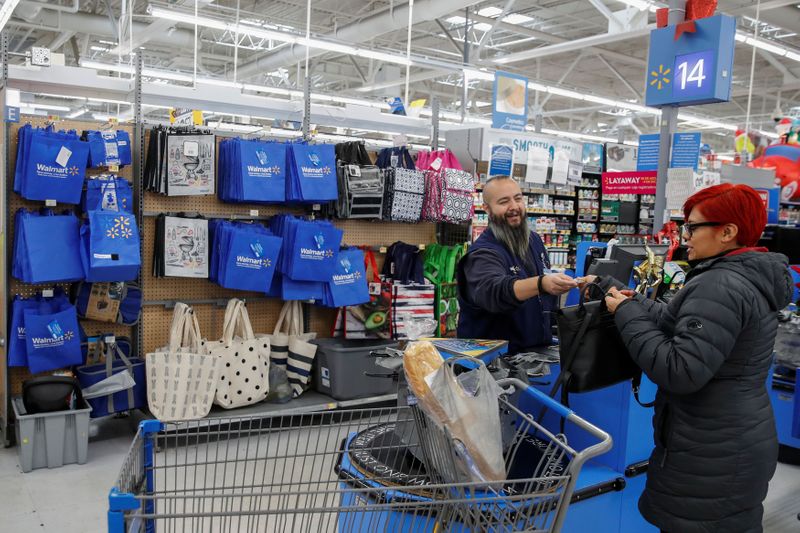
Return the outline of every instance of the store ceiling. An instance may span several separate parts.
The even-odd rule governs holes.
[[[405,56],[408,42],[408,4],[402,0],[311,0],[310,34],[313,45],[309,50],[301,42],[306,34],[307,2],[300,0],[170,0],[150,3],[130,0],[63,0],[38,3],[22,0],[8,24],[11,52],[21,54],[32,46],[43,46],[64,54],[68,66],[90,61],[110,64],[129,61],[128,50],[140,48],[147,68],[197,76],[290,89],[300,89],[307,49],[314,92],[378,101],[387,97],[404,96],[406,67],[396,58],[387,62],[382,54]],[[648,0],[415,0],[411,33],[410,99],[439,97],[449,121],[459,121],[463,91],[464,40],[468,41],[467,63],[473,68],[503,69],[522,74],[542,84],[611,99],[642,103],[649,26],[655,23],[655,14],[627,4],[662,5]],[[641,132],[657,131],[656,116],[540,92],[530,97],[531,113],[542,112],[545,128],[632,140]],[[754,127],[773,132],[772,114],[778,107],[786,114],[800,99],[800,61],[788,59],[786,53],[758,49],[756,53],[750,116]],[[754,47],[736,42],[733,101],[691,109],[692,114],[728,124],[745,124]],[[772,44],[800,52],[800,0],[761,0],[759,34]],[[466,114],[487,119],[490,113],[492,81],[469,78]],[[740,17],[739,30],[751,34],[755,31],[756,4],[750,1],[720,0],[718,11]],[[712,128],[706,138],[718,150],[729,151],[733,144],[731,131]],[[609,36],[609,16],[619,18],[622,11],[633,20],[634,31],[616,30]],[[249,35],[226,31],[224,24],[252,29]],[[291,37],[295,45],[270,37],[271,33]],[[195,54],[195,24],[184,19],[199,14]],[[357,46],[358,55],[349,52],[342,45]],[[13,55],[12,62],[24,63],[22,55]],[[697,125],[684,124],[684,129],[697,129]],[[98,112],[115,112],[110,109],[89,109]],[[165,110],[151,109],[157,115]]]

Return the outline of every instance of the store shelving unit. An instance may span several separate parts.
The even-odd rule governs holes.
[[[268,116],[272,118],[304,123],[303,134],[308,139],[310,124],[369,129],[429,137],[434,131],[430,146],[438,147],[438,112],[426,120],[361,109],[311,104],[307,84],[304,100],[284,100],[248,93],[228,87],[189,87],[167,86],[143,80],[141,54],[135,65],[135,74],[131,79],[100,76],[92,69],[73,67],[26,68],[8,64],[7,34],[0,35],[3,71],[0,98],[4,104],[7,89],[127,102],[133,106],[133,121],[116,127],[129,129],[133,146],[133,165],[124,171],[133,184],[137,218],[141,235],[142,267],[139,282],[144,297],[142,319],[138,326],[121,330],[112,324],[94,324],[91,329],[132,336],[135,353],[144,354],[166,343],[174,302],[182,301],[194,306],[203,333],[211,338],[220,333],[224,309],[216,303],[235,296],[246,300],[254,330],[271,334],[281,308],[282,301],[267,298],[262,294],[227,290],[206,280],[175,278],[152,278],[152,268],[156,213],[186,212],[246,220],[263,219],[274,213],[293,210],[277,206],[224,204],[214,196],[192,197],[167,197],[143,191],[143,173],[148,122],[144,119],[143,108],[149,106],[192,108],[228,115]],[[398,240],[414,243],[434,242],[438,236],[435,223],[406,224],[360,220],[333,220],[344,232],[344,241],[351,245],[366,245],[377,252],[380,266],[386,246]],[[342,402],[309,391],[308,395],[282,406],[264,403],[249,407],[249,414],[296,408],[318,410],[353,406],[393,400],[385,396]],[[21,382],[29,376],[23,372],[8,373],[4,350],[0,359],[0,434],[8,444],[10,395],[19,393]],[[332,327],[335,311],[306,305],[305,320],[310,328],[325,336]],[[19,206],[7,179],[0,225],[0,237],[8,241],[13,232],[12,210]],[[2,129],[4,162],[0,167],[5,176],[12,175],[16,130],[7,123]],[[14,293],[37,291],[43,287],[25,287],[24,292],[8,275],[10,260],[3,246],[3,301],[7,304]],[[62,122],[55,127],[96,128],[103,122]],[[8,306],[3,304],[0,336],[7,338]],[[221,136],[235,133],[203,127]],[[269,127],[258,135],[270,139]],[[42,120],[23,116],[22,122]],[[233,411],[223,411],[229,417]]]

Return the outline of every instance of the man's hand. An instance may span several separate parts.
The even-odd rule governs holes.
[[[576,280],[564,274],[558,274],[551,274],[543,276],[542,281],[542,287],[546,293],[553,295],[562,295],[570,290],[578,287]]]
[[[619,305],[631,297],[627,294],[632,294],[633,291],[620,291],[613,287],[606,294],[605,300],[606,306],[611,313],[615,313]]]

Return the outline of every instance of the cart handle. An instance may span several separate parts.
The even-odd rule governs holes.
[[[513,378],[505,378],[497,381],[498,385],[503,386],[512,385],[520,390],[524,393],[549,409],[556,412],[563,418],[568,419],[572,416],[575,416],[574,411],[568,407],[562,404],[540,390],[521,381]]]

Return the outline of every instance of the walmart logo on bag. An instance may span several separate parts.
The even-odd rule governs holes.
[[[43,348],[51,348],[61,346],[65,344],[65,342],[72,340],[75,336],[73,331],[67,329],[67,331],[58,336],[48,337],[32,337],[31,339],[34,349]]]
[[[340,264],[345,271],[345,274],[335,274],[332,276],[332,280],[335,285],[342,285],[355,283],[357,280],[361,279],[362,275],[360,271],[351,272],[352,265],[348,259],[345,258],[340,261]]]
[[[125,239],[131,238],[133,234],[131,227],[131,223],[129,218],[124,216],[120,216],[113,219],[113,225],[109,225],[106,230],[106,236],[112,239],[120,238]]]
[[[79,176],[80,170],[77,166],[67,167],[59,167],[47,164],[37,163],[36,166],[37,175],[41,177],[50,178],[63,179],[72,176]]]
[[[268,154],[262,150],[258,150],[256,153],[256,158],[258,159],[259,165],[247,165],[247,171],[251,177],[258,178],[270,178],[281,173],[283,169],[280,165],[276,164],[268,167]]]
[[[317,249],[303,248],[300,249],[300,259],[317,260],[321,261],[327,258],[332,258],[334,254],[333,249],[324,249],[325,241],[324,234],[320,232],[313,237],[313,239]]]
[[[263,247],[258,240],[250,244],[250,249],[255,256],[255,258],[242,255],[237,255],[235,265],[238,267],[255,269],[268,268],[273,264],[270,258],[262,258],[264,251]]]
[[[323,177],[330,174],[332,171],[329,165],[321,166],[322,162],[318,154],[312,152],[308,154],[308,158],[312,166],[301,166],[301,170],[305,177]]]

